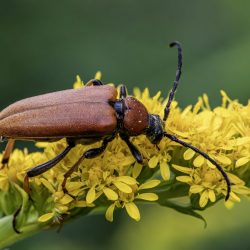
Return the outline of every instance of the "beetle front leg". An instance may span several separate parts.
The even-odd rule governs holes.
[[[75,145],[75,143],[71,141],[68,141],[68,145],[64,150],[63,152],[62,152],[54,158],[50,160],[49,161],[35,167],[27,172],[25,177],[23,187],[25,191],[29,194],[30,193],[29,184],[29,178],[37,176],[45,172],[54,166],[64,158],[67,154]]]
[[[104,139],[102,144],[101,147],[97,148],[91,149],[85,152],[78,160],[64,175],[64,179],[62,183],[62,189],[63,191],[71,196],[66,188],[66,184],[67,180],[71,175],[72,173],[76,171],[78,167],[85,158],[88,159],[94,158],[103,153],[107,146],[109,142],[113,140],[115,136],[115,134],[109,138]]]
[[[85,85],[86,86],[93,86],[91,85],[96,86],[104,85],[102,82],[102,81],[96,79],[92,79],[88,81]]]
[[[127,90],[125,86],[123,84],[120,88],[120,99],[125,99],[127,96]]]
[[[11,152],[12,153],[15,141],[14,139],[9,139],[5,148],[5,149],[1,163],[2,163],[2,165],[1,169],[5,167],[4,166],[8,163]]]
[[[143,163],[143,158],[140,152],[133,143],[130,142],[129,138],[130,137],[122,134],[120,134],[121,139],[125,141],[131,152],[134,157],[138,163],[141,163],[139,164]]]

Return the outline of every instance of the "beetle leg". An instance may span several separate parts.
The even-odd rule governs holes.
[[[75,145],[72,141],[68,142],[69,145],[65,148],[63,152],[62,152],[54,158],[50,160],[49,161],[35,167],[27,172],[25,177],[24,180],[24,189],[29,195],[30,190],[29,187],[29,178],[32,177],[39,175],[45,172],[54,166],[64,158],[67,154]]]
[[[99,80],[95,79],[92,79],[88,81],[85,85],[86,86],[93,86],[91,85],[95,86],[99,86],[104,84]]]
[[[15,140],[13,139],[9,139],[5,148],[5,149],[1,163],[2,163],[2,165],[1,169],[4,168],[5,164],[7,164],[9,160],[10,155],[13,149]]]
[[[104,139],[102,144],[101,147],[97,148],[94,148],[87,151],[80,157],[77,161],[64,175],[64,179],[62,183],[62,189],[63,191],[71,196],[68,192],[66,188],[66,184],[67,178],[69,178],[70,177],[72,173],[76,171],[78,167],[85,158],[90,159],[90,158],[94,158],[103,153],[107,146],[109,142],[113,140],[115,136],[115,134],[108,138],[106,138]]]
[[[17,223],[16,219],[17,221],[17,216],[18,216],[21,210],[22,206],[20,206],[15,212],[13,216],[12,225],[13,230],[18,234],[22,233],[17,229],[17,228],[16,225],[17,227],[16,223]]]
[[[125,86],[123,84],[120,88],[120,99],[125,99],[127,96],[127,90]]]
[[[136,160],[137,162],[141,164],[143,162],[143,158],[140,152],[136,147],[136,146],[131,143],[129,139],[129,136],[125,136],[127,135],[120,134],[121,139],[125,141],[130,150],[132,154]]]

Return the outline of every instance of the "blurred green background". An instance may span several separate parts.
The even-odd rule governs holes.
[[[133,86],[149,87],[153,95],[159,89],[166,96],[172,84],[175,75],[177,56],[176,50],[168,49],[168,43],[178,39],[183,45],[184,62],[183,75],[176,98],[182,107],[196,102],[198,96],[206,91],[213,106],[221,104],[219,90],[223,89],[234,99],[238,99],[245,104],[249,97],[250,25],[250,2],[229,0],[191,1],[166,0],[145,1],[119,0],[93,1],[88,0],[54,1],[17,0],[7,1],[2,0],[0,7],[0,56],[0,89],[1,93],[0,109],[16,100],[30,96],[70,88],[77,73],[86,81],[92,78],[97,70],[101,70],[103,74],[103,82],[125,83],[131,93]],[[138,223],[131,221],[124,211],[116,212],[114,224],[106,222],[103,216],[86,217],[64,227],[60,235],[52,231],[44,232],[16,244],[11,249],[63,250],[94,249],[209,249],[250,249],[250,220],[249,216],[250,206],[249,201],[243,201],[229,212],[222,203],[202,213],[207,220],[209,226],[205,230],[202,223],[196,219],[187,217],[169,209],[152,206],[141,206],[142,220]]]

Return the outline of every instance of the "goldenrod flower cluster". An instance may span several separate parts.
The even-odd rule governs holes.
[[[196,216],[195,210],[209,207],[225,197],[227,189],[226,183],[219,171],[209,162],[195,152],[165,138],[156,147],[143,135],[129,138],[143,155],[144,161],[142,165],[137,163],[125,143],[117,136],[107,147],[103,154],[93,159],[84,159],[77,171],[73,172],[65,185],[69,193],[63,193],[62,186],[64,175],[82,155],[87,150],[100,146],[101,142],[88,145],[79,144],[70,151],[66,157],[50,170],[36,177],[30,178],[30,200],[22,189],[24,177],[28,170],[57,156],[67,145],[65,138],[56,142],[39,142],[35,145],[42,150],[30,154],[27,149],[21,150],[15,149],[11,155],[8,165],[3,167],[0,172],[0,213],[3,218],[14,213],[21,206],[25,207],[18,216],[23,216],[22,220],[17,218],[17,225],[21,231],[24,224],[34,223],[46,226],[81,215],[87,214],[103,208],[107,220],[114,221],[114,211],[119,208],[124,208],[130,217],[137,221],[141,219],[138,203],[145,201],[171,207],[177,210],[182,206],[172,202],[175,198],[188,197],[187,215],[193,210],[193,215]],[[170,133],[191,144],[206,153],[218,162],[227,173],[232,184],[232,189],[229,200],[226,205],[230,207],[234,202],[239,202],[241,197],[250,195],[250,190],[248,186],[250,179],[250,102],[246,105],[242,105],[236,100],[232,100],[221,90],[222,100],[222,105],[211,110],[207,96],[203,95],[194,106],[188,106],[182,111],[175,100],[172,104],[171,111],[165,129]],[[158,114],[163,118],[163,111],[167,100],[162,99],[160,91],[151,98],[148,88],[141,92],[137,87],[134,91],[134,96],[145,105],[149,113]],[[79,75],[74,87],[84,87]],[[94,78],[101,79],[99,71]],[[185,209],[180,211],[185,213]]]

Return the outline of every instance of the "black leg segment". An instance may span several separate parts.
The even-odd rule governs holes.
[[[120,99],[125,99],[127,96],[127,90],[125,86],[123,84],[120,88]]]
[[[99,86],[104,84],[99,80],[95,79],[91,79],[91,80],[87,82],[85,86],[93,86],[91,85],[95,86]]]
[[[129,148],[132,154],[138,163],[141,163],[139,164],[143,163],[143,158],[140,152],[136,147],[136,146],[131,143],[129,139],[129,136],[124,135],[120,134],[120,137],[123,138],[121,139],[125,141]]]
[[[35,167],[27,172],[27,176],[29,177],[33,177],[41,174],[45,172],[54,166],[64,158],[67,154],[74,146],[75,145],[68,145],[64,150],[63,152],[62,152],[54,158],[45,163],[42,164],[36,167]]]

